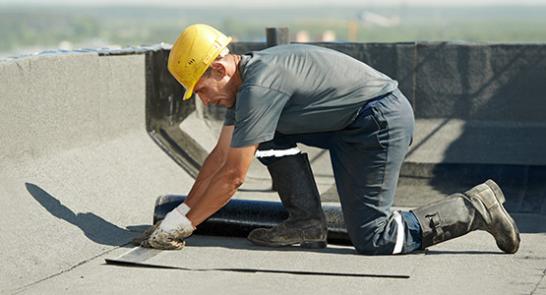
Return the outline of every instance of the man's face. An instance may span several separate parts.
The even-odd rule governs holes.
[[[199,80],[194,89],[194,91],[199,97],[206,106],[210,104],[223,106],[227,108],[231,108],[234,105],[236,93],[229,85],[230,77],[226,75],[221,72],[217,72],[213,71],[211,74],[205,75]]]

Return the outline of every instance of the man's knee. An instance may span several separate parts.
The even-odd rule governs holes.
[[[365,255],[387,255],[392,254],[392,249],[386,249],[386,247],[378,244],[374,242],[373,238],[371,239],[357,239],[353,240],[353,244],[357,253]]]
[[[391,236],[385,232],[386,229],[383,223],[382,223],[375,220],[370,222],[364,226],[359,226],[348,233],[357,253],[365,255],[388,255],[393,254],[393,242],[396,241],[396,236]]]

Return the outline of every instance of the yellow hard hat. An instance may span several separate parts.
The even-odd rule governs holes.
[[[168,60],[168,70],[185,88],[184,100],[189,99],[192,95],[195,85],[207,69],[214,61],[226,46],[231,42],[232,38],[224,35],[224,34],[212,27],[204,24],[194,24],[185,29],[174,43],[171,49]]]

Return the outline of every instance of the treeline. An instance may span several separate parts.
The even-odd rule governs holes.
[[[15,51],[19,48],[31,47],[54,48],[62,41],[67,41],[75,45],[89,43],[89,40],[98,40],[103,43],[124,46],[146,45],[162,42],[172,42],[186,25],[197,22],[212,24],[238,40],[245,41],[264,41],[264,28],[268,26],[288,26],[294,40],[298,32],[305,31],[311,41],[318,40],[325,30],[333,32],[337,41],[382,42],[431,41],[508,42],[546,42],[546,6],[527,7],[411,7],[402,5],[389,7],[305,7],[285,9],[281,8],[258,9],[254,8],[234,8],[224,9],[169,7],[62,7],[0,6],[0,52]],[[364,12],[370,12],[388,18],[399,19],[399,24],[392,26],[381,26],[366,21]],[[352,35],[348,34],[352,25]]]
[[[0,18],[0,50],[5,51],[12,50],[16,48],[35,45],[55,45],[64,40],[70,40],[74,42],[78,42],[98,36],[102,29],[97,19],[91,17],[49,13],[45,14],[37,12],[26,13],[21,12],[19,13],[1,13]]]

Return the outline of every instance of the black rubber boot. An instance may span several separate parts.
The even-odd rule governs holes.
[[[267,167],[275,184],[284,208],[288,211],[289,217],[280,224],[270,229],[262,228],[255,229],[248,235],[248,239],[256,245],[274,247],[278,247],[298,244],[302,247],[307,248],[324,248],[327,244],[327,226],[325,216],[322,210],[319,194],[308,159],[306,154],[297,154],[283,157]]]
[[[412,211],[416,216],[421,226],[422,232],[422,249],[463,235],[474,230],[484,230],[492,234],[496,241],[498,247],[506,253],[514,253],[518,250],[520,241],[519,231],[516,224],[502,205],[505,201],[504,195],[496,183],[489,179],[488,181],[473,188],[463,194],[456,194],[448,196],[446,199],[418,208]]]

